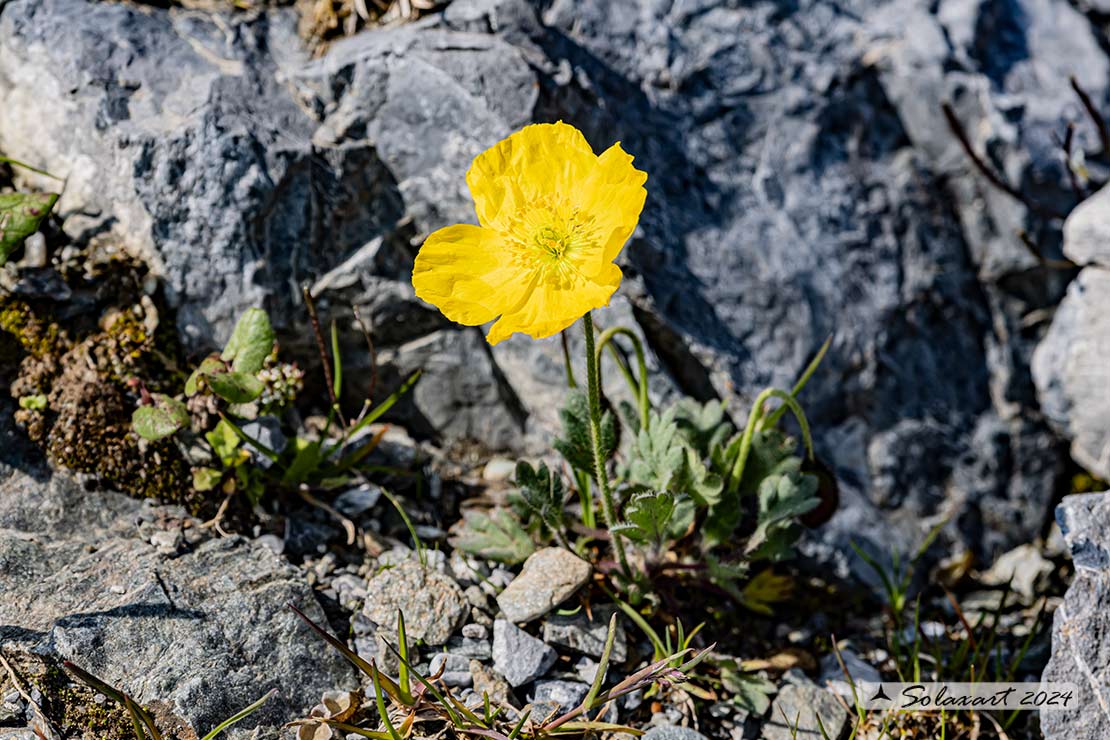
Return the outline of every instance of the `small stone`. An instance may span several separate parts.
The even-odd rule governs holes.
[[[474,639],[463,636],[463,637],[453,637],[448,641],[446,646],[448,651],[453,654],[481,660],[489,660],[492,656],[492,649],[490,639]]]
[[[574,671],[576,676],[583,682],[590,684],[594,681],[599,667],[599,663],[587,657],[583,656],[578,659],[574,665]]]
[[[159,553],[166,555],[171,555],[176,554],[181,550],[184,543],[184,535],[179,531],[163,531],[154,532],[150,537],[150,541]]]
[[[281,452],[287,444],[287,440],[281,429],[281,421],[273,416],[263,416],[242,425],[243,433],[270,450]],[[262,453],[252,445],[246,443],[244,447],[252,457],[252,463],[264,469],[270,468],[274,463],[270,457]]]
[[[493,458],[487,462],[483,470],[482,477],[484,481],[491,482],[503,482],[509,480],[515,472],[516,462],[512,460],[504,458]]]
[[[851,698],[853,694],[853,683],[857,693],[862,693],[864,684],[881,683],[881,675],[875,667],[865,661],[849,647],[841,647],[840,656],[852,680],[852,685],[847,679],[835,653],[830,653],[823,658],[820,665],[821,671],[818,683],[830,691],[843,697]]]
[[[822,726],[828,737],[839,738],[848,721],[847,713],[836,696],[816,685],[799,671],[792,671],[787,674],[788,683],[778,691],[769,713],[769,719],[762,729],[761,740],[819,740],[823,737]],[[791,719],[789,727],[783,717]]]
[[[356,517],[375,507],[382,494],[381,489],[375,485],[367,483],[345,491],[336,498],[334,505],[337,510],[349,517]]]
[[[256,542],[268,549],[276,555],[281,555],[285,548],[285,543],[283,539],[273,534],[266,534],[257,538]]]
[[[589,580],[592,570],[590,564],[563,548],[547,548],[533,553],[525,562],[521,572],[496,599],[507,620],[518,623],[527,622],[546,614],[572,595]]]
[[[448,686],[457,687],[470,687],[473,681],[469,666],[471,658],[445,653],[438,653],[431,658],[429,670],[432,675],[440,675],[440,679]]]
[[[511,687],[507,680],[493,669],[476,660],[472,659],[469,664],[469,668],[472,678],[474,691],[479,695],[488,694],[491,701],[496,705],[502,705],[515,706]]]
[[[689,728],[666,724],[653,727],[642,736],[642,740],[708,740],[705,736],[698,732]]]
[[[484,640],[488,639],[489,633],[487,627],[480,624],[471,623],[463,626],[461,633],[464,638],[475,640]]]
[[[556,615],[550,616],[544,623],[543,638],[546,643],[571,650],[595,658],[600,658],[603,652],[608,633],[609,622],[615,611],[611,608],[598,608],[593,610],[592,620],[583,610],[571,616]],[[619,618],[616,623],[615,634],[611,659],[617,663],[623,663],[627,658],[626,636],[622,622]]]
[[[399,611],[404,614],[409,639],[422,640],[429,645],[435,646],[445,644],[470,611],[462,590],[451,578],[411,560],[377,574],[367,583],[364,613],[382,628],[392,632],[396,631]]]
[[[557,658],[555,650],[538,639],[532,636],[509,621],[499,619],[494,622],[494,635],[492,653],[495,669],[514,687],[522,686],[544,675],[551,667]]]
[[[531,698],[536,716],[543,717],[556,712],[560,714],[564,713],[579,706],[589,693],[590,685],[583,683],[560,680],[546,680],[536,682],[533,694]]]

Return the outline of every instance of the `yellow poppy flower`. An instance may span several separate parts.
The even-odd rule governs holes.
[[[599,156],[595,155],[582,134],[575,127],[563,123],[530,125],[477,156],[467,174],[467,183],[474,201],[480,226],[461,224],[440,229],[428,237],[416,257],[412,279],[417,296],[439,308],[451,320],[464,325],[480,325],[499,317],[486,335],[492,345],[520,331],[537,339],[550,336],[568,327],[589,310],[607,305],[623,276],[614,262],[636,225],[646,197],[646,173],[632,167],[632,158],[616,143]]]

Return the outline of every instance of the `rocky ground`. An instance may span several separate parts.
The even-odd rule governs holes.
[[[777,570],[795,589],[769,616],[678,591],[674,606],[718,653],[699,694],[684,689],[625,699],[611,711],[657,740],[792,736],[782,719],[810,707],[796,737],[849,736],[850,714],[834,694],[843,661],[855,677],[894,677],[907,668],[896,647],[920,636],[952,673],[968,669],[957,648],[988,627],[1017,679],[1045,675],[1079,682],[1090,701],[1074,715],[1023,716],[1007,737],[1104,738],[1110,722],[1102,707],[1105,550],[1098,493],[1110,473],[1105,317],[1110,153],[1110,40],[1104,7],[1064,0],[807,0],[792,4],[626,0],[455,0],[450,3],[394,3],[370,14],[347,2],[102,2],[95,0],[0,0],[0,151],[65,178],[55,215],[0,274],[0,373],[13,392],[0,413],[0,640],[0,737],[35,737],[23,727],[46,722],[61,737],[127,737],[126,717],[58,667],[71,659],[148,705],[188,739],[273,689],[254,736],[281,736],[285,722],[330,712],[365,681],[286,607],[291,603],[393,671],[389,639],[401,608],[421,665],[473,701],[486,692],[508,712],[580,702],[596,667],[610,603],[591,567],[563,550],[539,550],[520,568],[463,557],[447,540],[461,508],[505,499],[515,457],[548,455],[564,392],[562,345],[517,337],[493,348],[415,298],[408,280],[415,249],[430,230],[474,217],[462,175],[475,154],[528,122],[566,119],[601,146],[619,138],[650,176],[648,207],[624,258],[625,285],[599,323],[631,325],[646,338],[654,401],[723,398],[738,416],[766,383],[789,386],[829,335],[832,347],[804,395],[820,460],[838,483],[839,506],[804,538],[802,558]],[[347,378],[377,376],[388,391],[417,368],[422,380],[392,413],[375,478],[318,506],[282,499],[260,516],[245,506],[212,527],[219,496],[196,496],[177,447],[141,444],[129,431],[129,375],[175,384],[191,361],[224,342],[244,308],[265,306],[284,350],[308,370],[302,415],[309,425],[324,395],[300,285],[308,284],[325,319],[337,319]],[[923,601],[916,631],[868,564],[931,543],[906,580]],[[622,672],[641,666],[654,651],[638,626],[622,615],[615,655]],[[3,188],[60,189],[49,177],[4,170]],[[730,660],[760,682],[757,692],[728,678]],[[374,352],[351,317],[352,305],[368,320]],[[937,729],[918,717],[905,731],[935,738]],[[380,495],[396,490],[414,528]],[[614,372],[605,389],[617,401],[624,387]],[[346,383],[354,407],[367,383]],[[994,732],[968,718],[959,732]],[[57,415],[36,414],[39,395]]]

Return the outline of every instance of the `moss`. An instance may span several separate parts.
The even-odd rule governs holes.
[[[0,329],[18,344],[22,351],[39,360],[66,347],[66,342],[63,334],[56,323],[41,320],[25,302],[10,297],[0,298]]]

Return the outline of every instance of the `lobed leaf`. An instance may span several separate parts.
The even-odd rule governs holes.
[[[453,527],[449,541],[452,547],[483,558],[509,564],[519,564],[535,551],[535,546],[531,538],[511,511],[498,508],[488,513],[471,509],[463,511],[463,519]]]

